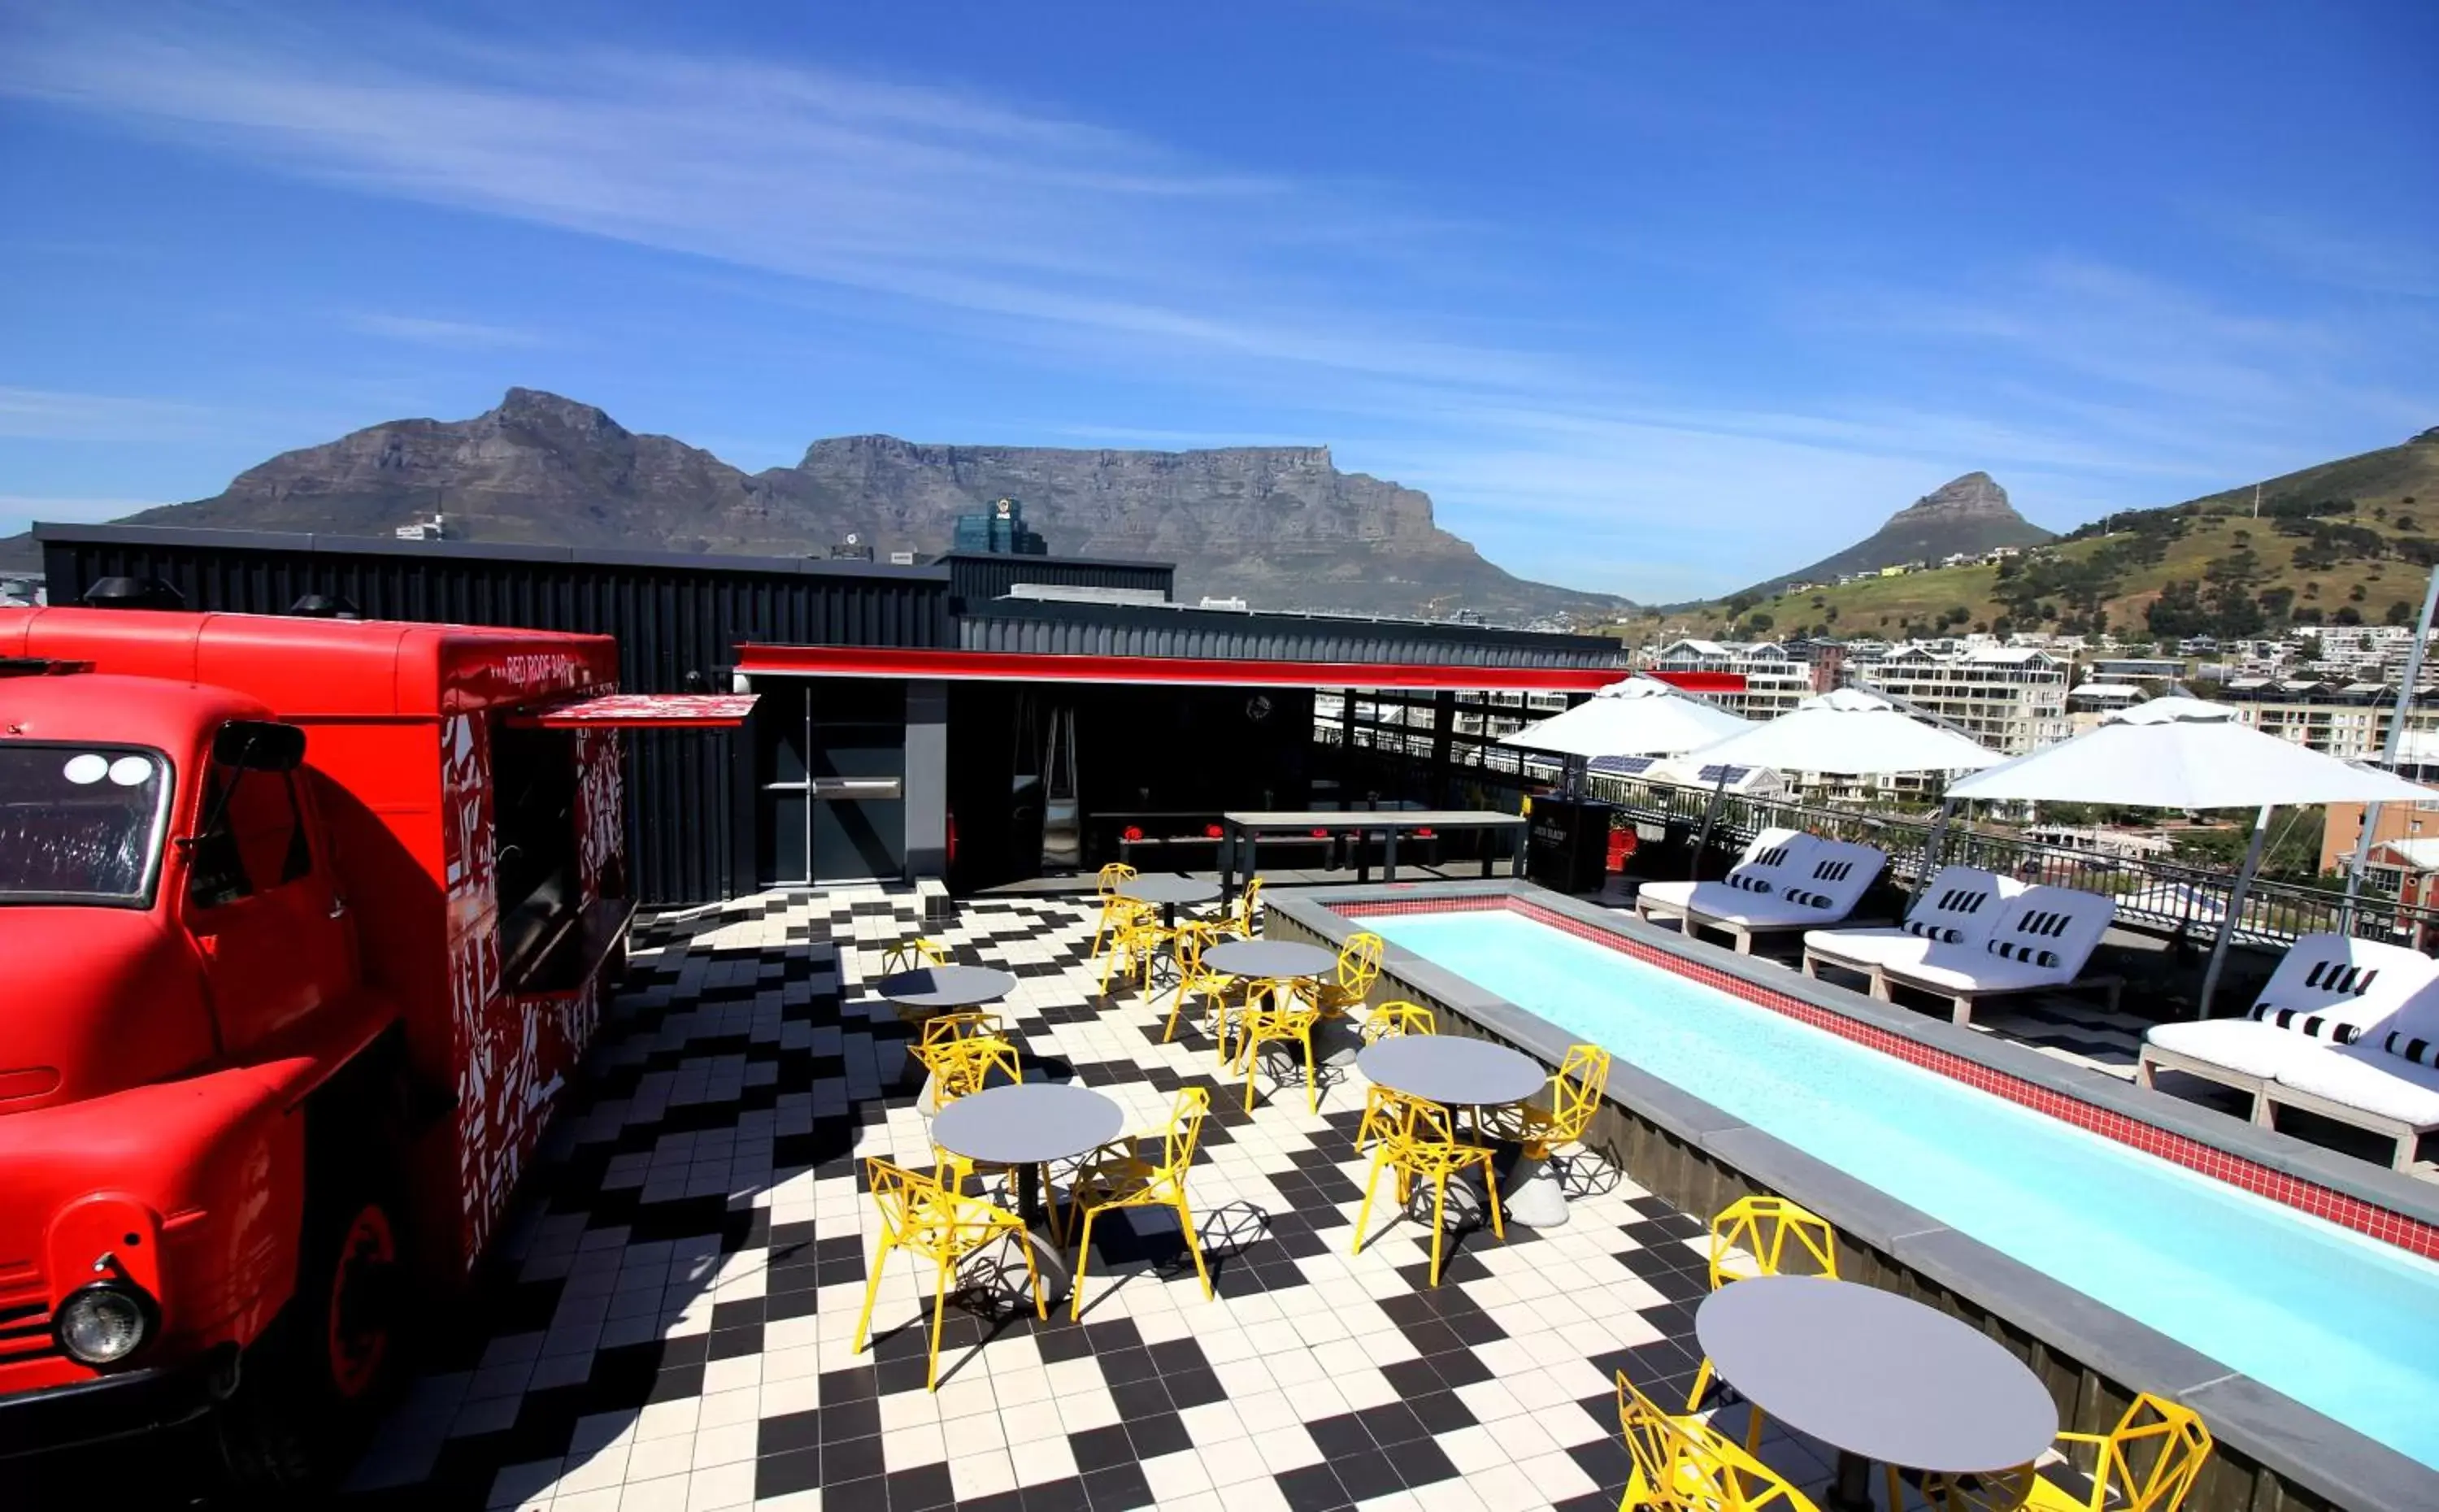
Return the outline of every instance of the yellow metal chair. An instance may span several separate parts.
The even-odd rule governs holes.
[[[1357,932],[1344,940],[1334,973],[1320,984],[1319,1004],[1326,1014],[1340,1015],[1361,1006],[1380,974],[1385,945],[1380,935],[1368,932]]]
[[[917,936],[898,941],[883,948],[882,971],[884,976],[923,967],[948,965],[952,958],[946,946],[931,938]],[[893,1010],[902,1022],[918,1026],[926,1021],[926,1010],[893,1002]]]
[[[1708,1259],[1709,1286],[1714,1291],[1736,1280],[1766,1275],[1814,1274],[1836,1280],[1836,1233],[1826,1220],[1784,1198],[1748,1195],[1719,1212],[1711,1223]],[[1689,1397],[1688,1411],[1699,1411],[1714,1376],[1713,1362],[1706,1357],[1701,1362]],[[1756,1451],[1765,1418],[1759,1409],[1749,1404],[1747,1451]]]
[[[1525,1159],[1543,1162],[1557,1146],[1580,1141],[1598,1110],[1611,1062],[1610,1052],[1593,1045],[1580,1044],[1571,1047],[1558,1071],[1551,1078],[1550,1107],[1526,1104],[1485,1112],[1484,1131],[1522,1145]]]
[[[2146,1393],[2138,1396],[2110,1434],[2060,1432],[2058,1443],[2069,1448],[2070,1459],[2086,1460],[2072,1451],[2074,1447],[2089,1449],[2090,1494],[2079,1496],[2040,1476],[2030,1465],[2009,1472],[1977,1477],[1971,1487],[1941,1477],[1925,1480],[1925,1500],[1944,1512],[2177,1512],[2190,1492],[2213,1449],[2214,1439],[2196,1413],[2176,1403]]]
[[[1123,908],[1113,919],[1109,943],[1103,961],[1101,991],[1106,994],[1114,976],[1121,971],[1139,976],[1141,991],[1150,991],[1152,967],[1162,949],[1169,943],[1173,932],[1162,924],[1157,907],[1119,898]]]
[[[1004,1035],[997,1014],[980,1011],[964,1011],[935,1016],[924,1024],[922,1037],[912,1052],[935,1077],[935,1106],[939,1108],[982,1089],[991,1070],[1003,1071],[1013,1083],[1022,1081],[1021,1060],[1014,1043]]]
[[[919,967],[950,964],[951,957],[947,947],[934,939],[918,936],[898,941],[884,948],[883,968],[885,974],[914,969]]]
[[[1229,995],[1238,987],[1237,978],[1207,968],[1202,956],[1207,948],[1223,940],[1224,924],[1198,921],[1179,925],[1173,945],[1181,973],[1175,998],[1162,1036],[1163,1042],[1170,1041],[1188,995],[1202,998],[1221,1061],[1227,1060]]]
[[[1363,1021],[1360,1029],[1361,1041],[1366,1046],[1392,1036],[1435,1033],[1435,1018],[1429,1008],[1409,1002],[1398,1001],[1378,1005]],[[1366,1107],[1354,1142],[1359,1152],[1385,1131],[1383,1109],[1392,1094],[1376,1083],[1367,1090]]]
[[[1385,1129],[1376,1153],[1355,1230],[1353,1253],[1361,1254],[1369,1211],[1384,1166],[1398,1170],[1397,1198],[1401,1211],[1410,1199],[1413,1181],[1430,1181],[1434,1187],[1431,1284],[1436,1287],[1440,1274],[1445,1236],[1445,1202],[1450,1176],[1477,1165],[1481,1168],[1495,1235],[1504,1243],[1504,1224],[1491,1147],[1458,1140],[1450,1112],[1441,1106],[1383,1089]]]
[[[938,1351],[946,1300],[956,1268],[965,1258],[1001,1238],[1012,1240],[1024,1262],[1040,1319],[1047,1321],[1046,1297],[1022,1218],[986,1201],[951,1191],[933,1179],[873,1157],[866,1162],[868,1183],[884,1224],[881,1246],[871,1262],[866,1293],[851,1349],[863,1351],[885,1261],[892,1252],[902,1249],[937,1264],[937,1278],[930,1343],[927,1388],[936,1390]]]
[[[1106,1211],[1137,1206],[1174,1206],[1184,1243],[1194,1260],[1207,1301],[1214,1292],[1200,1245],[1186,1193],[1186,1178],[1211,1102],[1209,1092],[1197,1087],[1180,1091],[1165,1131],[1156,1136],[1143,1135],[1096,1150],[1077,1171],[1071,1188],[1071,1203],[1081,1205],[1083,1217],[1071,1297],[1071,1320],[1079,1316],[1082,1283],[1089,1258],[1094,1218]],[[1146,1158],[1157,1145],[1158,1160]]]
[[[1248,880],[1239,894],[1237,908],[1233,914],[1225,915],[1218,921],[1224,933],[1237,937],[1252,938],[1258,934],[1260,901],[1264,881],[1259,876]]]
[[[937,1015],[924,1023],[922,1037],[910,1052],[930,1072],[931,1114],[984,1088],[992,1070],[1003,1072],[1011,1083],[1022,1083],[1022,1066],[1015,1044],[1002,1034],[998,1015],[988,1011],[962,1011]],[[972,1160],[935,1147],[935,1162],[952,1191],[963,1192],[967,1179],[985,1169]]]
[[[1619,1512],[1651,1507],[1659,1512],[1756,1512],[1778,1507],[1786,1512],[1817,1512],[1816,1504],[1779,1475],[1697,1418],[1671,1416],[1645,1396],[1620,1371],[1616,1379],[1621,1425],[1633,1468]]]
[[[1267,1042],[1291,1042],[1302,1046],[1310,1112],[1318,1113],[1318,1084],[1311,1037],[1312,1028],[1322,1016],[1321,1008],[1301,997],[1292,982],[1270,980],[1250,987],[1239,1017],[1238,1048],[1245,1068],[1244,1110],[1250,1113],[1255,1104],[1260,1047]]]
[[[1090,958],[1096,958],[1101,954],[1113,925],[1121,915],[1137,906],[1130,900],[1118,897],[1116,890],[1120,884],[1136,877],[1137,869],[1124,863],[1109,863],[1099,869],[1096,884],[1096,894],[1100,908],[1100,915]]]

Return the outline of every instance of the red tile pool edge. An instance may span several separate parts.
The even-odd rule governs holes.
[[[1699,982],[1827,1032],[2246,1190],[2430,1258],[2439,1259],[2439,1227],[2021,1078],[1869,1023],[1690,961],[1508,895],[1469,896],[1338,904],[1333,910],[1347,918],[1464,911],[1505,910]]]

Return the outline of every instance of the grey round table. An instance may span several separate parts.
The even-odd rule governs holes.
[[[2053,1444],[2058,1431],[2057,1408],[2037,1377],[2004,1348],[1967,1325],[1919,1303],[1866,1286],[1821,1277],[1755,1277],[1728,1284],[1703,1300],[1695,1315],[1698,1340],[1718,1374],[1770,1417],[1837,1449],[1839,1468],[1828,1503],[1841,1508],[1869,1508],[1871,1463],[1951,1474],[1990,1472],[2029,1463]]]
[[[1120,1106],[1100,1093],[1070,1084],[1037,1082],[992,1087],[959,1099],[940,1111],[932,1123],[931,1137],[936,1146],[974,1161],[1013,1167],[1019,1172],[1020,1211],[1029,1223],[1040,1217],[1039,1169],[1049,1162],[1081,1156],[1118,1137],[1125,1125]]]
[[[1174,928],[1175,911],[1178,906],[1216,901],[1221,896],[1218,882],[1176,875],[1138,875],[1123,881],[1115,889],[1117,896],[1137,901],[1162,906],[1165,925]]]
[[[1202,958],[1210,969],[1232,976],[1256,980],[1289,980],[1317,976],[1335,968],[1339,956],[1326,948],[1295,942],[1256,939],[1231,941],[1206,948]]]
[[[1453,1036],[1411,1034],[1386,1037],[1363,1050],[1356,1061],[1368,1079],[1408,1095],[1449,1107],[1502,1106],[1528,1099],[1547,1085],[1549,1073],[1537,1061],[1513,1049],[1486,1041]]]
[[[952,964],[918,968],[883,976],[874,987],[880,996],[900,1005],[916,1009],[946,1010],[970,1007],[998,1000],[1015,989],[1018,979],[1011,973],[995,969]]]

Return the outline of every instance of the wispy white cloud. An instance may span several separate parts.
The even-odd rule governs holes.
[[[1588,585],[1682,595],[1704,572],[1728,588],[1844,543],[1861,525],[1968,468],[2010,469],[2053,491],[2018,502],[2052,525],[2089,504],[2153,504],[2323,457],[2327,436],[2370,418],[2397,425],[2439,398],[2359,372],[2366,332],[2340,318],[2259,315],[2090,257],[1922,276],[1911,287],[1840,289],[1834,308],[1753,298],[1754,313],[1831,358],[1849,347],[1878,357],[1850,377],[1755,374],[1734,398],[1682,382],[1638,356],[1648,345],[1564,290],[1503,303],[1495,329],[1448,294],[1481,285],[1479,244],[1461,218],[1415,214],[1382,193],[1207,162],[1132,134],[957,88],[885,80],[836,67],[579,45],[526,49],[352,16],[347,37],[214,11],[147,11],[140,25],[93,4],[0,16],[0,95],[73,110],[318,182],[654,248],[768,297],[949,331],[1080,370],[1226,396],[1237,412],[1352,424],[1366,436],[1338,446],[1340,463],[1433,489],[1450,522],[1507,566]],[[0,389],[0,435],[86,435],[201,422],[126,401]],[[520,326],[373,309],[347,318],[367,335],[462,351],[512,350],[546,341]],[[1233,436],[1068,417],[1050,433],[1124,444],[1224,445]]]
[[[52,441],[146,441],[191,438],[206,434],[216,416],[207,406],[145,398],[0,386],[0,437]]]
[[[538,332],[521,328],[489,323],[373,311],[351,311],[341,317],[348,329],[369,335],[414,345],[462,350],[490,350],[535,347],[543,345],[544,338]]]

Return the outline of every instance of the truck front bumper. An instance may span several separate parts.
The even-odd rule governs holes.
[[[237,1381],[237,1347],[230,1343],[176,1364],[119,1373],[87,1381],[0,1396],[0,1460],[146,1432],[195,1419],[228,1396]]]

